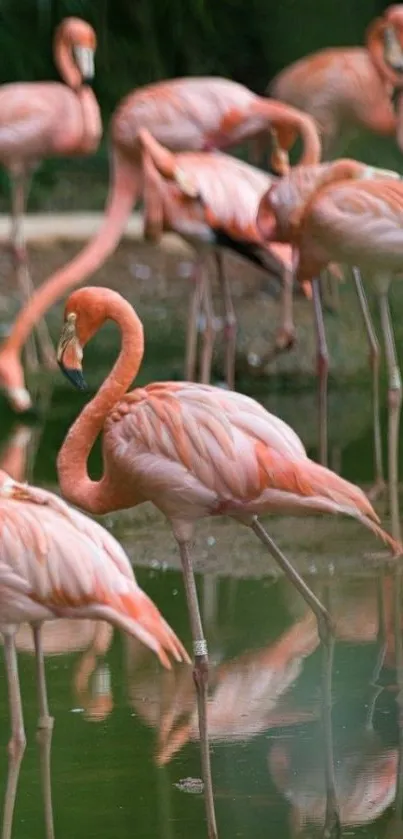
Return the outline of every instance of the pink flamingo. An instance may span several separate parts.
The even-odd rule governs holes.
[[[397,172],[367,166],[354,160],[346,159],[311,167],[297,167],[270,189],[260,202],[257,218],[257,225],[265,241],[282,241],[292,243],[297,251],[300,239],[300,227],[305,208],[313,198],[315,192],[325,185],[348,179],[353,179],[352,188],[358,179],[366,180],[379,178],[398,179]],[[370,350],[370,365],[372,374],[373,390],[374,444],[375,464],[375,484],[370,494],[373,499],[384,488],[382,461],[379,407],[379,374],[380,352],[359,269],[356,265],[353,269],[353,277],[360,307],[362,312]],[[312,285],[317,343],[317,367],[319,382],[319,434],[321,463],[327,463],[327,383],[329,363],[318,278],[312,278]],[[301,283],[310,282],[302,278]]]
[[[403,125],[401,121],[402,99],[399,95],[397,117],[393,108],[392,97],[394,89],[401,90],[403,82],[403,4],[388,6],[382,17],[376,18],[367,29],[366,47],[340,48],[326,48],[301,59],[282,70],[267,87],[270,95],[311,115],[315,120],[321,134],[324,160],[341,155],[345,149],[350,135],[359,129],[365,129],[382,136],[396,136],[399,147],[403,150]]]
[[[309,164],[319,161],[321,150],[317,129],[309,116],[281,103],[256,96],[244,86],[226,79],[193,77],[162,82],[137,89],[119,104],[111,120],[111,170],[109,193],[104,220],[98,232],[72,261],[52,275],[35,293],[31,301],[16,320],[0,352],[0,380],[7,389],[17,410],[25,410],[31,402],[25,387],[20,355],[24,344],[38,320],[52,304],[98,269],[114,251],[123,235],[131,210],[141,195],[143,182],[142,151],[139,135],[142,128],[147,128],[156,139],[174,151],[188,150],[203,151],[226,148],[251,136],[258,130],[267,130],[278,139],[280,146],[276,145],[273,154],[273,163],[280,172],[287,171],[287,161],[282,151],[292,144],[300,132],[305,145],[302,161]]]
[[[157,142],[145,128],[139,132],[143,160],[144,228],[146,237],[158,240],[164,231],[174,231],[196,248],[198,255],[198,280],[194,287],[189,313],[185,369],[185,379],[195,380],[197,325],[197,317],[203,295],[206,319],[199,379],[205,384],[210,381],[215,332],[211,287],[206,275],[205,260],[212,248],[216,259],[224,308],[225,340],[225,373],[228,386],[234,389],[236,340],[236,317],[227,276],[223,268],[223,252],[231,250],[272,274],[280,274],[282,279],[283,303],[282,327],[275,344],[282,350],[285,336],[289,346],[295,337],[292,331],[292,255],[290,246],[279,244],[266,247],[256,226],[256,218],[259,199],[274,181],[271,176],[235,158],[219,153],[191,152],[173,153]]]
[[[282,568],[316,614],[322,638],[329,644],[330,619],[326,610],[267,533],[257,516],[272,511],[346,513],[356,518],[387,542],[395,552],[402,547],[380,528],[376,514],[362,491],[325,468],[309,460],[301,442],[292,429],[253,400],[235,392],[193,383],[162,382],[125,393],[138,372],[143,357],[144,345],[142,324],[131,305],[117,293],[109,289],[87,287],[71,294],[66,304],[64,325],[58,347],[57,358],[62,369],[77,388],[84,388],[82,369],[83,348],[108,319],[115,321],[122,332],[122,348],[114,368],[96,396],[84,409],[70,430],[58,455],[57,467],[62,494],[91,513],[101,514],[151,501],[169,519],[180,551],[194,647],[195,664],[194,675],[197,690],[200,737],[209,837],[216,837],[206,718],[208,671],[207,645],[204,637],[191,558],[191,545],[195,521],[206,516],[228,515],[251,528]],[[95,441],[102,430],[104,474],[98,482],[88,476],[87,459]]]
[[[26,303],[30,298],[33,288],[29,270],[23,227],[23,217],[25,211],[29,177],[43,157],[91,154],[98,146],[102,132],[102,125],[98,103],[90,87],[83,82],[93,77],[94,71],[93,57],[96,46],[95,32],[89,24],[79,18],[71,17],[63,20],[54,36],[54,50],[55,60],[64,83],[52,82],[17,82],[0,86],[0,162],[7,170],[11,180],[12,196],[12,243],[16,267],[16,272],[22,303]],[[54,367],[54,351],[45,322],[39,319],[35,325],[39,345],[46,364]],[[32,369],[38,366],[35,344],[33,340],[26,358]]]
[[[3,839],[10,839],[15,798],[20,767],[25,747],[25,734],[15,644],[15,634],[20,622],[27,621],[32,625],[36,653],[39,708],[38,732],[41,748],[42,775],[45,799],[46,830],[48,839],[54,836],[50,786],[50,750],[53,722],[49,714],[41,636],[41,623],[59,617],[104,620],[138,638],[154,651],[164,666],[170,668],[169,654],[179,661],[190,661],[185,650],[154,604],[138,586],[128,558],[114,538],[98,524],[71,508],[54,494],[15,481],[0,470],[0,603],[1,619],[0,630],[3,635],[12,732],[9,747],[9,766],[3,822]]]
[[[365,301],[360,271],[364,271],[370,284],[378,297],[388,373],[388,401],[389,405],[388,440],[389,493],[393,531],[396,537],[399,533],[398,475],[398,434],[402,388],[388,299],[388,290],[393,277],[400,273],[403,250],[401,240],[401,227],[403,219],[403,184],[399,181],[387,179],[361,180],[359,169],[351,165],[345,180],[332,180],[331,172],[301,209],[296,226],[296,242],[299,252],[298,278],[303,281],[317,277],[329,260],[335,260],[354,266],[353,273],[357,288]],[[374,397],[376,492],[382,487],[383,483],[380,437],[378,374],[379,370],[379,352],[372,355]],[[277,240],[279,233],[276,225],[272,226],[272,203],[269,198],[269,220],[266,229]],[[324,331],[318,333],[321,356],[327,357],[326,337]],[[262,229],[264,225],[264,207],[262,206],[260,224]],[[376,340],[374,332],[372,348]]]

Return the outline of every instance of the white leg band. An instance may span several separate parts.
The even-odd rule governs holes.
[[[205,639],[201,639],[193,642],[193,648],[194,656],[198,657],[201,656],[207,656],[208,654],[207,642]]]

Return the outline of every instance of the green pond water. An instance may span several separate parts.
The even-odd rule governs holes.
[[[213,777],[220,839],[283,839],[321,835],[325,802],[324,773],[324,738],[321,723],[321,650],[314,625],[298,595],[274,568],[246,529],[227,522],[203,522],[198,530],[195,557],[201,606],[211,657],[210,723]],[[52,748],[52,780],[56,839],[201,839],[206,836],[203,797],[199,790],[200,764],[191,667],[182,666],[167,674],[139,643],[94,624],[57,621],[44,627],[49,700],[55,720]],[[274,519],[271,532],[319,594],[326,599],[335,621],[336,637],[333,677],[333,724],[335,773],[344,835],[380,839],[403,837],[399,751],[400,736],[399,685],[403,683],[399,649],[400,597],[393,596],[399,582],[393,569],[374,556],[384,549],[356,523],[322,517],[308,520]],[[103,519],[128,550],[140,583],[157,604],[190,651],[191,643],[183,586],[174,540],[164,520],[148,508]],[[345,476],[367,486],[372,478],[372,442],[368,391],[356,390],[331,392],[330,450],[333,464]],[[14,822],[15,839],[42,839],[44,832],[38,749],[35,737],[37,710],[34,662],[29,632],[22,629],[19,662],[28,743],[22,766]],[[87,397],[76,393],[55,376],[56,388],[42,398],[40,423],[33,427],[27,450],[27,478],[35,484],[56,489],[55,456],[69,426]],[[261,394],[266,406],[293,424],[315,458],[315,392]],[[5,680],[0,682],[0,789],[5,787],[9,725]],[[0,462],[4,462],[17,429],[1,403]],[[141,379],[155,378],[155,370],[145,369]],[[95,475],[99,466],[97,450],[91,461]],[[379,502],[379,512],[384,516],[385,502]]]

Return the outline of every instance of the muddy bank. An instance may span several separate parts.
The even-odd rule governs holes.
[[[141,241],[141,216],[133,215],[126,236],[113,256],[87,283],[107,285],[120,291],[135,305],[145,325],[147,341],[147,358],[158,365],[163,357],[168,376],[181,376],[192,259],[192,251],[174,236],[166,237],[163,246],[156,247]],[[279,290],[276,280],[228,253],[226,260],[238,321],[238,374],[242,379],[254,376],[247,362],[251,353],[261,356],[273,346],[279,314]],[[39,283],[74,256],[98,227],[100,214],[60,214],[53,216],[28,216],[26,228],[34,283]],[[353,287],[348,281],[341,286],[341,305],[338,314],[326,312],[326,324],[330,354],[331,375],[337,383],[367,376],[368,367],[366,338]],[[264,376],[280,382],[290,378],[295,386],[310,383],[315,375],[315,349],[311,303],[297,295],[294,302],[298,341],[294,349],[277,357],[266,365]],[[3,216],[0,220],[0,311],[1,327],[4,335],[19,305],[7,243],[8,221]],[[59,330],[61,307],[56,305],[47,317],[54,336]],[[398,312],[403,301],[403,292],[397,282],[392,292],[392,310]],[[219,330],[215,357],[215,375],[220,378],[222,338]],[[220,301],[215,288],[215,305],[219,329],[221,312]],[[396,317],[397,342],[403,328]],[[107,339],[100,336],[98,351],[102,353],[102,346]]]

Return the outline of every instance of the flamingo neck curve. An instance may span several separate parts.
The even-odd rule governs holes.
[[[108,289],[93,289],[94,300],[100,290],[105,302],[106,320],[112,320],[118,324],[121,334],[121,348],[118,358],[109,375],[95,396],[84,408],[69,430],[57,457],[57,472],[62,495],[72,503],[91,513],[102,514],[121,507],[114,495],[106,473],[97,481],[93,481],[88,474],[88,457],[109,413],[127,391],[137,374],[141,364],[144,352],[144,339],[142,323],[129,303],[114,292]]]
[[[73,57],[72,45],[66,36],[62,29],[55,37],[54,46],[54,59],[60,75],[64,82],[73,90],[78,90],[81,86],[83,81],[81,72]]]

